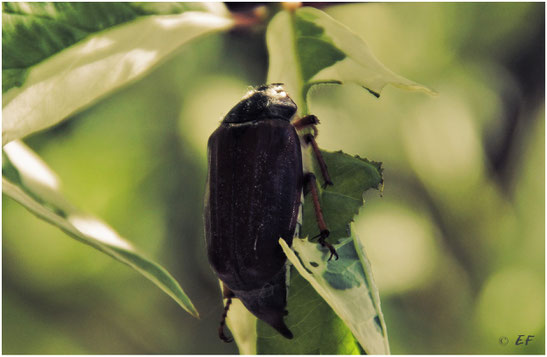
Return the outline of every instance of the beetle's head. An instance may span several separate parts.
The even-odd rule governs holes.
[[[261,86],[248,92],[238,104],[231,109],[222,122],[229,123],[240,123],[250,121],[266,119],[280,119],[290,121],[297,109],[296,105],[283,89],[282,84],[276,83],[273,84]]]

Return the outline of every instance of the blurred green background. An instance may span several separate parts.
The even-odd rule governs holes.
[[[545,98],[544,3],[407,4],[346,4],[323,8],[366,40],[377,57],[393,71],[433,88],[441,94],[435,98],[386,86],[379,100],[357,86],[320,86],[312,92],[310,110],[322,120],[318,142],[324,149],[341,150],[385,163],[385,189],[382,197],[370,191],[355,227],[367,250],[381,295],[392,351],[396,354],[484,353],[537,354],[545,350]],[[129,268],[80,243],[33,216],[11,199],[3,198],[2,352],[8,354],[200,354],[237,353],[236,345],[221,343],[216,334],[222,306],[218,284],[207,262],[202,223],[207,137],[250,86],[264,83],[268,64],[263,28],[211,35],[192,42],[145,78],[112,95],[56,127],[25,139],[61,177],[67,197],[81,208],[100,217],[174,274],[201,313],[201,320],[195,320],[166,295]],[[535,335],[529,345],[514,345],[518,335]],[[508,337],[508,345],[499,344],[500,337]]]

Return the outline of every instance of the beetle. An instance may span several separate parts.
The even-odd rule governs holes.
[[[303,171],[302,149],[310,145],[317,159],[326,185],[332,185],[325,162],[322,158],[316,142],[318,120],[313,114],[296,119],[297,106],[284,90],[282,84],[276,83],[251,89],[228,113],[208,140],[208,169],[205,199],[205,230],[208,258],[212,268],[222,282],[224,298],[228,299],[222,317],[219,329],[219,337],[226,342],[232,341],[224,335],[225,320],[233,297],[238,298],[251,313],[277,330],[283,336],[290,339],[294,336],[284,322],[287,293],[286,280],[287,260],[277,240],[282,237],[290,247],[296,232],[304,189],[311,193],[320,232],[319,243],[330,250],[329,260],[334,256],[338,259],[335,249],[325,241],[329,234],[319,203],[316,179],[313,173]]]

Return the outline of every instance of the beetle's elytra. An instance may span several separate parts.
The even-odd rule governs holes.
[[[232,297],[238,298],[250,312],[273,327],[287,339],[294,336],[284,323],[287,291],[286,286],[286,258],[277,240],[282,237],[290,247],[294,238],[300,207],[303,187],[309,183],[321,233],[319,242],[331,250],[331,257],[336,254],[332,246],[324,241],[329,232],[324,222],[317,197],[317,188],[313,174],[303,172],[301,145],[311,145],[318,158],[326,184],[331,184],[326,167],[321,158],[313,135],[309,134],[303,137],[302,143],[297,131],[319,123],[314,116],[308,116],[291,123],[297,109],[296,105],[285,92],[279,83],[259,87],[249,92],[225,117],[208,141],[208,172],[205,203],[205,227],[208,256],[211,266],[223,284],[224,296],[228,299],[219,331],[220,338],[228,342],[223,331],[224,322]]]

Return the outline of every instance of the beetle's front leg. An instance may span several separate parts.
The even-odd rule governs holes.
[[[292,123],[292,124],[298,132],[299,131],[311,127],[314,133],[314,137],[317,137],[318,133],[316,126],[321,122],[318,119],[315,115],[307,115],[293,122]]]
[[[292,125],[299,131],[311,127],[313,131],[313,134],[307,134],[303,137],[306,143],[311,145],[316,158],[320,168],[324,181],[325,182],[323,188],[329,185],[333,185],[328,172],[327,166],[322,156],[316,141],[315,138],[317,137],[318,133],[316,126],[319,122],[318,118],[314,115],[307,115],[295,121]]]
[[[319,242],[323,247],[327,247],[331,254],[328,260],[330,261],[334,255],[338,261],[338,255],[334,247],[329,243],[325,239],[329,236],[330,232],[327,227],[325,222],[319,201],[319,197],[316,179],[315,175],[312,173],[307,173],[304,177],[304,185],[308,188],[311,194],[317,221],[320,232],[320,234],[312,238],[319,238]]]

